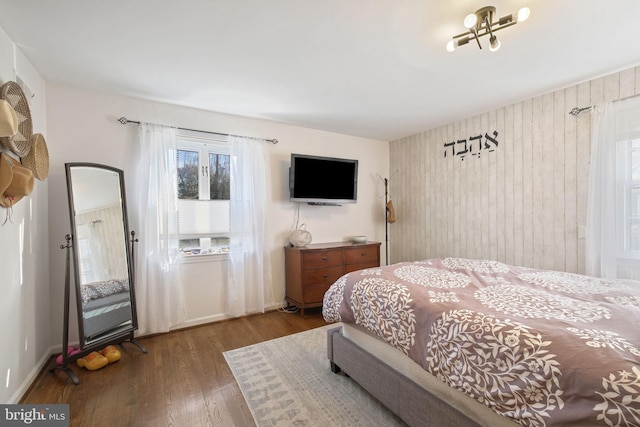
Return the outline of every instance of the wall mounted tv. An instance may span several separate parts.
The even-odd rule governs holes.
[[[304,202],[317,205],[331,205],[352,204],[357,202],[358,164],[358,160],[315,156],[292,153],[289,184],[290,188],[290,200],[296,202]]]

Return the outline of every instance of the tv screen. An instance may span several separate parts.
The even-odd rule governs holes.
[[[337,205],[357,202],[357,192],[358,160],[306,155],[291,153],[290,180],[290,200],[297,202],[306,202],[310,204]]]

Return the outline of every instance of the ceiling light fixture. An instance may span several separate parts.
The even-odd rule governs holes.
[[[490,44],[489,51],[496,51],[500,48],[501,44],[494,33],[498,31],[528,19],[530,15],[530,9],[526,7],[521,8],[518,12],[507,15],[494,21],[496,10],[494,6],[486,6],[476,11],[475,13],[467,15],[464,20],[464,25],[469,31],[455,36],[448,42],[446,47],[449,52],[453,52],[458,47],[468,43],[475,39],[480,49],[483,49],[480,41],[480,37],[488,35]]]

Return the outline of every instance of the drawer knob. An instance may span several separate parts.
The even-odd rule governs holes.
[[[327,261],[328,259],[329,258],[325,256],[323,257],[322,258],[323,261]]]
[[[362,252],[364,253],[361,253],[361,256],[366,256],[366,253]]]
[[[324,274],[323,277],[323,278],[327,278],[330,276],[328,274]]]

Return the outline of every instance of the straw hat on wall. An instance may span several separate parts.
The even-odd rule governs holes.
[[[31,147],[32,125],[32,119],[27,99],[19,85],[16,82],[10,81],[0,87],[0,98],[9,103],[17,115],[18,129],[13,136],[0,136],[0,143],[10,150],[19,157],[27,155]]]
[[[34,176],[31,170],[24,167],[16,160],[4,152],[0,154],[0,206],[11,207],[21,200],[24,196],[28,195],[32,192],[34,185]]]
[[[15,135],[18,131],[18,119],[15,111],[11,105],[4,99],[0,99],[0,137],[9,137]]]

